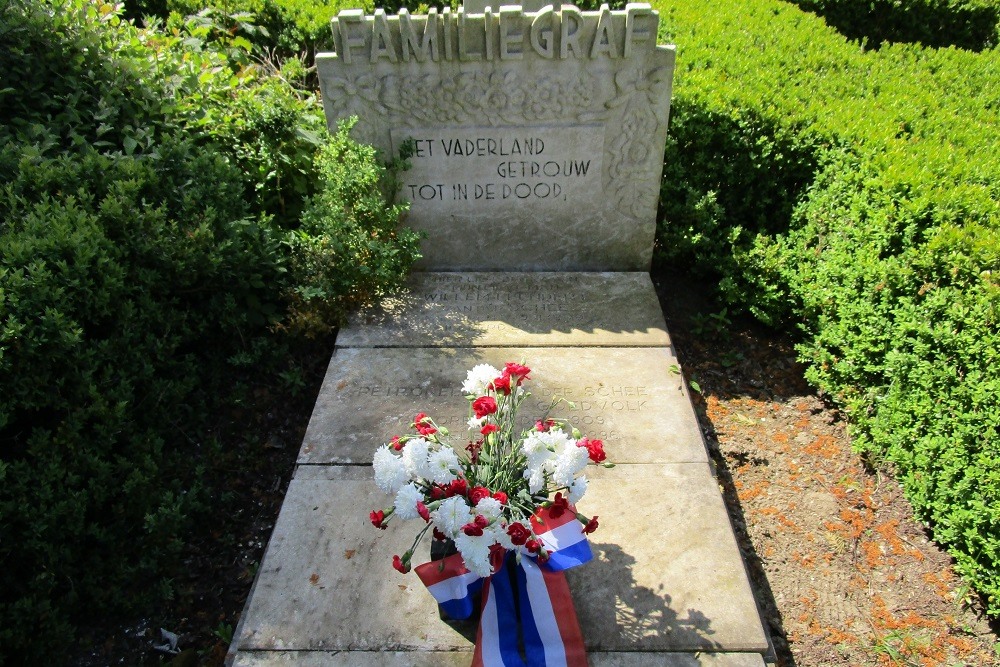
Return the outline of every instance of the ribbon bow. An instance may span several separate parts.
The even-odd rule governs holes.
[[[532,518],[533,530],[549,553],[549,558],[539,562],[535,558],[506,553],[492,576],[484,579],[468,571],[459,553],[415,567],[415,572],[447,615],[455,619],[469,618],[474,610],[473,600],[476,593],[482,593],[481,614],[472,667],[586,667],[586,653],[564,570],[580,565],[592,559],[591,548],[572,507],[554,519],[548,509],[540,509]]]

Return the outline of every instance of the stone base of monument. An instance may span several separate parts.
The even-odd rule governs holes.
[[[761,667],[768,644],[724,506],[650,280],[641,273],[562,274],[420,274],[413,277],[410,292],[378,311],[363,313],[341,333],[280,514],[232,646],[231,662],[241,666],[366,665],[384,667],[469,665],[473,646],[468,639],[440,619],[434,600],[412,572],[403,576],[391,569],[392,556],[408,550],[417,529],[414,522],[393,522],[385,532],[371,527],[368,511],[392,503],[372,482],[371,456],[377,446],[404,430],[419,410],[461,434],[468,410],[459,388],[467,370],[477,363],[523,362],[533,369],[526,414],[560,396],[574,404],[556,409],[589,436],[602,438],[615,469],[589,469],[591,484],[579,510],[600,517],[600,529],[590,537],[595,560],[567,573],[591,665],[598,667],[688,666]]]

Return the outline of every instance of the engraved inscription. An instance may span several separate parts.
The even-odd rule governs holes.
[[[525,204],[557,206],[592,201],[601,190],[603,140],[603,127],[598,125],[565,127],[515,128],[448,128],[393,130],[392,137],[394,146],[400,145],[405,138],[414,141],[411,169],[403,173],[401,196],[412,204],[410,209],[450,211],[473,208],[480,213],[487,209],[514,210]]]

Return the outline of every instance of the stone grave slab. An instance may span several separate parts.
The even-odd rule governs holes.
[[[466,652],[351,652],[298,651],[246,651],[237,655],[232,667],[468,667],[471,655]],[[589,667],[766,667],[761,654],[745,653],[604,652],[595,652],[588,655]]]
[[[336,53],[318,53],[316,60],[326,117],[331,129],[351,115],[359,118],[352,135],[390,155],[411,141],[410,169],[400,174],[399,198],[410,203],[406,224],[427,234],[419,267],[425,270],[587,270],[648,271],[651,262],[657,203],[670,104],[675,48],[656,45],[658,14],[647,4],[630,4],[623,10],[582,11],[569,4],[528,10],[514,4],[475,12],[430,9],[425,16],[344,10],[331,22]]]
[[[636,272],[597,273],[526,273],[488,272],[466,273],[420,273],[412,274],[404,293],[354,316],[349,324],[338,333],[339,347],[379,347],[562,346],[593,347],[669,346],[670,342],[656,293],[648,274]]]
[[[586,435],[606,441],[610,458],[619,463],[655,463],[708,461],[706,449],[676,359],[669,347],[608,348],[342,348],[335,350],[298,458],[298,464],[370,464],[376,447],[407,431],[416,413],[425,412],[453,433],[456,445],[464,447],[469,407],[460,389],[468,370],[483,362],[501,369],[506,361],[525,363],[535,371],[527,388],[533,393],[521,409],[525,429],[544,416],[552,398],[559,395],[573,402],[574,408],[560,403],[550,416],[567,418]]]
[[[594,468],[589,492],[580,504],[580,511],[601,516],[601,528],[591,537],[596,559],[567,574],[588,650],[612,654],[641,647],[646,652],[765,652],[767,644],[715,480],[705,462],[661,465],[624,465],[610,470]],[[392,500],[375,487],[368,466],[309,466],[300,468],[291,483],[258,576],[258,581],[235,640],[238,651],[471,651],[470,641],[438,619],[434,603],[413,572],[402,576],[391,569],[391,556],[408,549],[415,534],[415,522],[394,522],[387,531],[376,531],[368,521],[368,511]],[[608,665],[642,664],[617,661],[610,655]]]

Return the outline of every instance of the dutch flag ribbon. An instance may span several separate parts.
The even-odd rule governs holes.
[[[572,507],[553,520],[548,509],[540,509],[532,519],[532,528],[550,553],[547,559],[539,562],[532,557],[517,558],[513,553],[505,554],[502,566],[488,579],[480,579],[466,569],[459,553],[419,566],[414,570],[447,615],[456,619],[468,618],[473,610],[473,596],[482,592],[481,615],[472,667],[586,667],[587,661],[583,640],[564,571],[592,559],[589,543]]]

